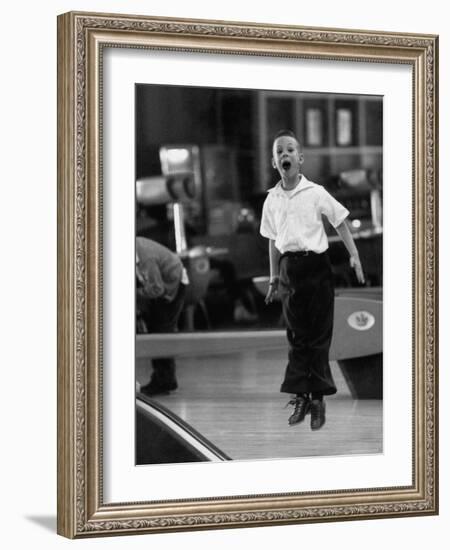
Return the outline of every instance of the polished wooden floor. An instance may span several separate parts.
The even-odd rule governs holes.
[[[309,415],[304,423],[290,427],[287,422],[292,407],[284,408],[290,396],[279,392],[286,359],[286,350],[261,350],[250,353],[238,353],[180,359],[176,362],[179,389],[171,394],[155,398],[182,418],[210,440],[233,459],[263,459],[291,457],[345,455],[381,453],[383,449],[382,400],[353,400],[337,363],[330,363],[338,390],[337,395],[326,398],[327,412],[327,422],[320,431],[312,432],[309,426]],[[137,363],[137,383],[145,384],[150,376],[149,361],[140,359]]]

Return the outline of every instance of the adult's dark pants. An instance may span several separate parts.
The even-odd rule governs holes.
[[[280,392],[297,394],[313,392],[324,395],[330,395],[337,392],[329,364],[329,352],[333,329],[334,303],[334,288],[330,261],[327,252],[321,254],[289,252],[282,255],[280,259],[280,272],[279,293],[282,303],[283,313],[287,328],[287,337],[289,345],[288,363]]]
[[[151,299],[138,297],[138,306],[139,314],[144,321],[148,333],[173,333],[177,331],[178,320],[182,310],[186,291],[186,285],[180,284],[177,294],[173,301],[169,302],[163,299]],[[159,386],[164,388],[177,386],[176,377],[176,367],[174,357],[152,358],[152,364],[153,370],[150,382],[155,386]]]

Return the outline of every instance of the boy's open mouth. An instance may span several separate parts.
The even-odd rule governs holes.
[[[281,164],[283,170],[288,171],[291,167],[291,162],[288,160],[284,160]]]

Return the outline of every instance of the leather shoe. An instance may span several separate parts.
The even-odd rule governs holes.
[[[303,421],[310,408],[310,402],[309,398],[306,398],[301,396],[297,396],[288,402],[288,405],[294,405],[294,411],[288,420],[289,425],[294,425],[299,423]]]
[[[175,382],[168,384],[161,385],[150,382],[146,385],[141,387],[140,392],[148,396],[162,395],[166,395],[173,391],[177,389],[177,383]]]
[[[323,400],[313,399],[311,402],[311,430],[319,430],[325,423],[325,404]]]

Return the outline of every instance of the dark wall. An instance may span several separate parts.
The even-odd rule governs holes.
[[[160,174],[159,146],[167,144],[223,145],[233,152],[238,185],[243,196],[251,193],[255,177],[256,155],[258,143],[256,133],[257,129],[256,118],[257,92],[249,90],[156,85],[136,85],[136,178]]]
[[[217,114],[218,90],[207,88],[197,88],[150,85],[137,85],[136,90],[136,174],[137,178],[161,173],[159,157],[159,147],[164,144],[198,144],[217,143],[221,138],[218,134],[220,127],[217,123]]]

